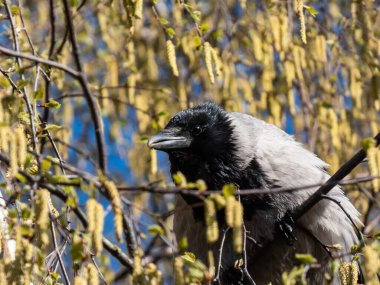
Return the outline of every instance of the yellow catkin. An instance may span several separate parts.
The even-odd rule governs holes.
[[[74,279],[74,285],[88,285],[88,283],[86,279],[84,277],[80,276],[76,276]]]
[[[139,284],[142,282],[143,274],[142,258],[143,254],[143,250],[140,248],[139,248],[135,251],[134,262],[134,266],[132,276],[133,284]]]
[[[340,264],[339,271],[339,275],[341,282],[342,285],[349,285],[349,283],[350,265],[348,263],[344,262]]]
[[[19,166],[22,167],[23,167],[24,164],[26,159],[27,151],[27,140],[24,132],[24,128],[22,125],[18,125],[15,129],[15,139],[17,146],[17,161]]]
[[[149,285],[160,285],[162,282],[162,274],[158,269],[156,265],[152,263],[148,263],[144,269],[144,273],[149,279]]]
[[[166,43],[167,54],[169,62],[169,64],[172,70],[174,76],[178,77],[179,75],[179,73],[176,60],[176,56],[175,47],[172,41],[171,40],[167,40]]]
[[[14,133],[10,133],[10,138],[9,142],[10,148],[10,155],[9,153],[10,159],[10,166],[8,171],[8,175],[11,177],[15,177],[18,173],[18,164],[17,145],[16,138]]]
[[[98,271],[94,264],[90,263],[86,265],[87,273],[87,283],[90,285],[99,285],[99,276]]]
[[[369,170],[371,176],[377,176],[380,174],[379,171],[380,165],[377,164],[377,158],[379,150],[375,145],[375,142],[373,142],[371,146],[367,149],[367,154]],[[374,191],[374,192],[378,192],[380,187],[380,180],[378,179],[372,179],[372,184]]]
[[[115,234],[117,238],[120,243],[122,241],[123,231],[123,217],[121,201],[117,188],[113,181],[104,181],[104,186],[106,190],[110,197],[112,206],[114,213],[114,222]]]
[[[236,227],[241,227],[243,222],[243,207],[241,203],[237,201],[234,204],[233,222],[233,226]]]
[[[176,257],[174,261],[174,284],[177,285],[185,285],[185,277],[183,269],[183,261],[181,257]]]
[[[330,132],[332,143],[332,144],[336,150],[339,150],[341,147],[341,143],[339,129],[339,124],[337,115],[334,110],[333,108],[329,108],[328,111],[328,120],[330,127]]]
[[[142,19],[143,17],[143,0],[136,0],[134,10],[134,16],[139,19]]]
[[[3,261],[1,261],[0,264],[0,285],[8,285],[7,280],[7,276],[5,272],[4,267]],[[181,285],[183,284],[178,284]]]
[[[103,238],[104,218],[104,211],[103,206],[99,203],[97,203],[95,209],[95,229],[93,235],[93,243],[95,254],[99,256],[103,248]]]
[[[33,244],[30,243],[27,239],[23,239],[23,247],[25,252],[24,255],[24,260],[27,262],[31,262],[34,254],[34,248]]]
[[[240,253],[242,252],[243,246],[243,237],[242,228],[241,226],[239,227],[234,227],[233,230],[233,244],[235,252]]]
[[[357,285],[358,283],[359,269],[358,265],[356,261],[353,261],[350,266],[350,275],[351,279],[350,281],[350,285]]]
[[[366,285],[372,285],[379,284],[378,281],[377,273],[380,268],[380,263],[377,252],[371,245],[367,245],[363,250],[364,262],[364,273],[365,277]]]
[[[264,60],[263,45],[263,41],[259,34],[254,31],[250,31],[250,35],[252,39],[252,44],[254,56],[257,61],[262,62],[263,58]]]
[[[295,10],[298,16],[299,21],[300,25],[300,34],[302,42],[305,44],[307,43],[306,32],[305,17],[304,19],[303,6],[304,8],[303,0],[295,0]]]
[[[158,168],[157,167],[157,151],[153,149],[151,149],[150,152],[151,161],[150,162],[150,171],[153,176],[157,175]]]
[[[96,203],[97,203],[95,199],[92,198],[88,200],[86,204],[86,211],[88,223],[87,227],[87,231],[90,233],[92,233],[95,229],[95,211]]]
[[[217,207],[218,211],[219,210],[225,207],[226,205],[226,200],[223,195],[217,194],[212,194],[211,196],[210,194],[210,199],[212,199],[215,203]]]
[[[271,26],[272,35],[273,35],[274,44],[276,51],[280,51],[281,47],[281,36],[280,21],[279,17],[276,15],[272,15],[269,17],[269,21]]]
[[[212,250],[208,250],[208,260],[209,270],[208,270],[210,275],[213,277],[214,277],[216,272],[214,255]]]
[[[210,243],[216,242],[218,240],[219,234],[218,224],[217,217],[217,212],[216,207],[214,201],[210,199],[206,199],[204,202],[205,210],[205,219],[207,230],[206,228],[207,241]]]
[[[324,35],[318,35],[316,39],[317,45],[317,51],[319,58],[318,58],[322,63],[326,63],[327,61],[326,41],[326,40]]]
[[[4,127],[0,127],[0,151],[6,153],[9,151],[9,142],[10,134],[9,127],[5,126]]]
[[[215,83],[215,79],[213,69],[211,52],[212,48],[209,42],[205,42],[204,45],[204,51],[205,63],[208,75],[211,83],[213,84]]]
[[[222,71],[223,65],[221,60],[216,49],[215,48],[211,48],[211,53],[212,61],[214,62],[215,66],[215,74],[218,78],[219,77],[222,75]]]
[[[236,199],[235,197],[231,195],[226,198],[226,207],[225,209],[226,223],[229,227],[233,227],[234,225],[234,209],[236,201]]]
[[[44,189],[39,189],[36,194],[35,201],[36,220],[36,224],[38,228],[39,237],[39,241],[41,245],[42,248],[44,248],[48,245],[49,241],[48,229],[49,223],[49,194],[48,190]]]

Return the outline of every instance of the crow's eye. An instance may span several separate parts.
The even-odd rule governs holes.
[[[196,136],[202,133],[203,130],[201,126],[195,126],[192,130],[192,134]]]

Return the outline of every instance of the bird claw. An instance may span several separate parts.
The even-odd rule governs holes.
[[[294,234],[294,226],[295,222],[293,218],[290,213],[286,213],[279,223],[278,221],[278,227],[279,229],[286,239],[289,246],[292,246],[297,239],[297,238]]]

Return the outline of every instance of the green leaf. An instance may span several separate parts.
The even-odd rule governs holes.
[[[180,187],[184,187],[187,183],[186,177],[180,172],[178,172],[174,174],[173,173],[172,177],[176,185],[179,185]]]
[[[209,28],[207,24],[203,24],[199,26],[199,27],[202,32],[206,32]]]
[[[196,47],[198,47],[202,45],[202,42],[200,37],[198,36],[194,36],[193,39],[193,41]]]
[[[142,135],[140,138],[140,142],[144,143],[148,141],[149,137],[146,135]]]
[[[190,252],[185,252],[182,256],[182,258],[186,261],[191,262],[189,263],[194,263],[196,261],[196,257],[194,253]]]
[[[172,38],[175,36],[175,32],[173,28],[169,27],[170,28],[166,28],[166,31],[169,37]]]
[[[166,25],[170,22],[168,22],[167,19],[163,18],[160,18],[160,22],[162,25]]]
[[[362,140],[361,144],[363,149],[366,151],[370,148],[376,145],[376,140],[371,137],[367,138],[366,138]]]
[[[77,200],[76,197],[72,196],[71,196],[66,200],[66,204],[68,207],[75,208],[77,204]]]
[[[157,116],[160,117],[165,117],[169,115],[169,113],[165,111],[162,111],[158,113]]]
[[[310,6],[304,5],[304,7],[311,15],[315,17],[315,16],[319,14],[319,12],[312,7]]]
[[[223,194],[225,197],[226,198],[230,196],[234,195],[237,189],[235,185],[233,184],[227,184],[223,186],[222,190]]]
[[[27,182],[27,178],[23,175],[21,173],[17,173],[16,177],[15,177],[18,181],[22,183],[26,183]]]
[[[178,244],[178,250],[181,254],[181,252],[185,252],[186,248],[187,250],[188,245],[188,241],[187,237],[183,237],[183,239],[182,237]]]
[[[56,109],[60,108],[61,104],[58,102],[54,100],[50,100],[45,106],[48,108]]]
[[[19,15],[20,13],[19,7],[15,5],[11,5],[10,10],[13,16],[14,15]]]
[[[17,83],[18,90],[19,88],[20,90],[24,88],[28,83],[28,80],[19,80]]]
[[[52,164],[51,161],[50,161],[46,159],[44,159],[43,161],[42,159],[41,165],[41,169],[42,173],[46,173],[50,168]]]
[[[63,127],[58,125],[52,124],[47,124],[45,128],[45,130],[49,131],[53,131],[62,129]]]
[[[191,15],[191,16],[195,22],[199,22],[201,17],[201,12],[197,10],[196,10],[192,12]]]
[[[163,235],[164,233],[164,229],[160,226],[156,224],[152,225],[148,227],[148,232],[151,234]]]
[[[302,254],[296,253],[295,256],[296,259],[302,263],[305,264],[317,263],[317,259],[310,254]]]
[[[43,86],[40,86],[34,93],[34,100],[42,100],[44,96],[45,90]]]
[[[27,112],[19,112],[17,116],[19,121],[21,122],[29,125],[30,124],[30,120],[29,115]]]

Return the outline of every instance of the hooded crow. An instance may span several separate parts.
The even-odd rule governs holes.
[[[270,190],[279,187],[287,188],[321,184],[330,178],[325,171],[328,165],[279,128],[256,118],[242,113],[228,112],[213,103],[206,103],[177,113],[162,131],[150,138],[148,142],[149,147],[166,152],[169,157],[172,174],[182,172],[190,183],[202,178],[210,189],[220,189],[226,184],[235,184],[241,189],[265,189]],[[241,196],[244,209],[244,222],[249,237],[246,249],[248,257],[248,271],[256,284],[280,284],[282,272],[291,270],[296,263],[294,257],[296,253],[305,253],[313,255],[317,259],[320,266],[309,270],[307,274],[308,284],[323,284],[326,272],[330,269],[331,254],[326,246],[340,244],[343,248],[338,252],[342,259],[348,261],[351,246],[358,242],[354,227],[345,213],[334,201],[326,199],[321,201],[300,218],[294,226],[293,232],[296,238],[291,246],[285,237],[275,239],[263,248],[259,244],[273,239],[279,223],[288,212],[296,208],[312,194],[318,187],[306,188],[299,191],[247,196]],[[188,249],[206,264],[209,249],[213,252],[216,260],[218,260],[221,239],[213,244],[206,243],[206,228],[203,220],[195,213],[201,211],[199,207],[193,207],[192,201],[188,197],[178,196],[176,202],[176,209],[174,219],[174,231],[178,240],[184,237],[188,239]],[[221,265],[222,270],[220,278],[221,284],[250,284],[243,275],[234,265],[241,256],[233,251],[232,236],[229,232],[225,240]],[[339,187],[335,187],[328,195],[340,204],[355,223],[360,225],[359,214]],[[330,284],[340,284],[339,278],[335,276]]]

